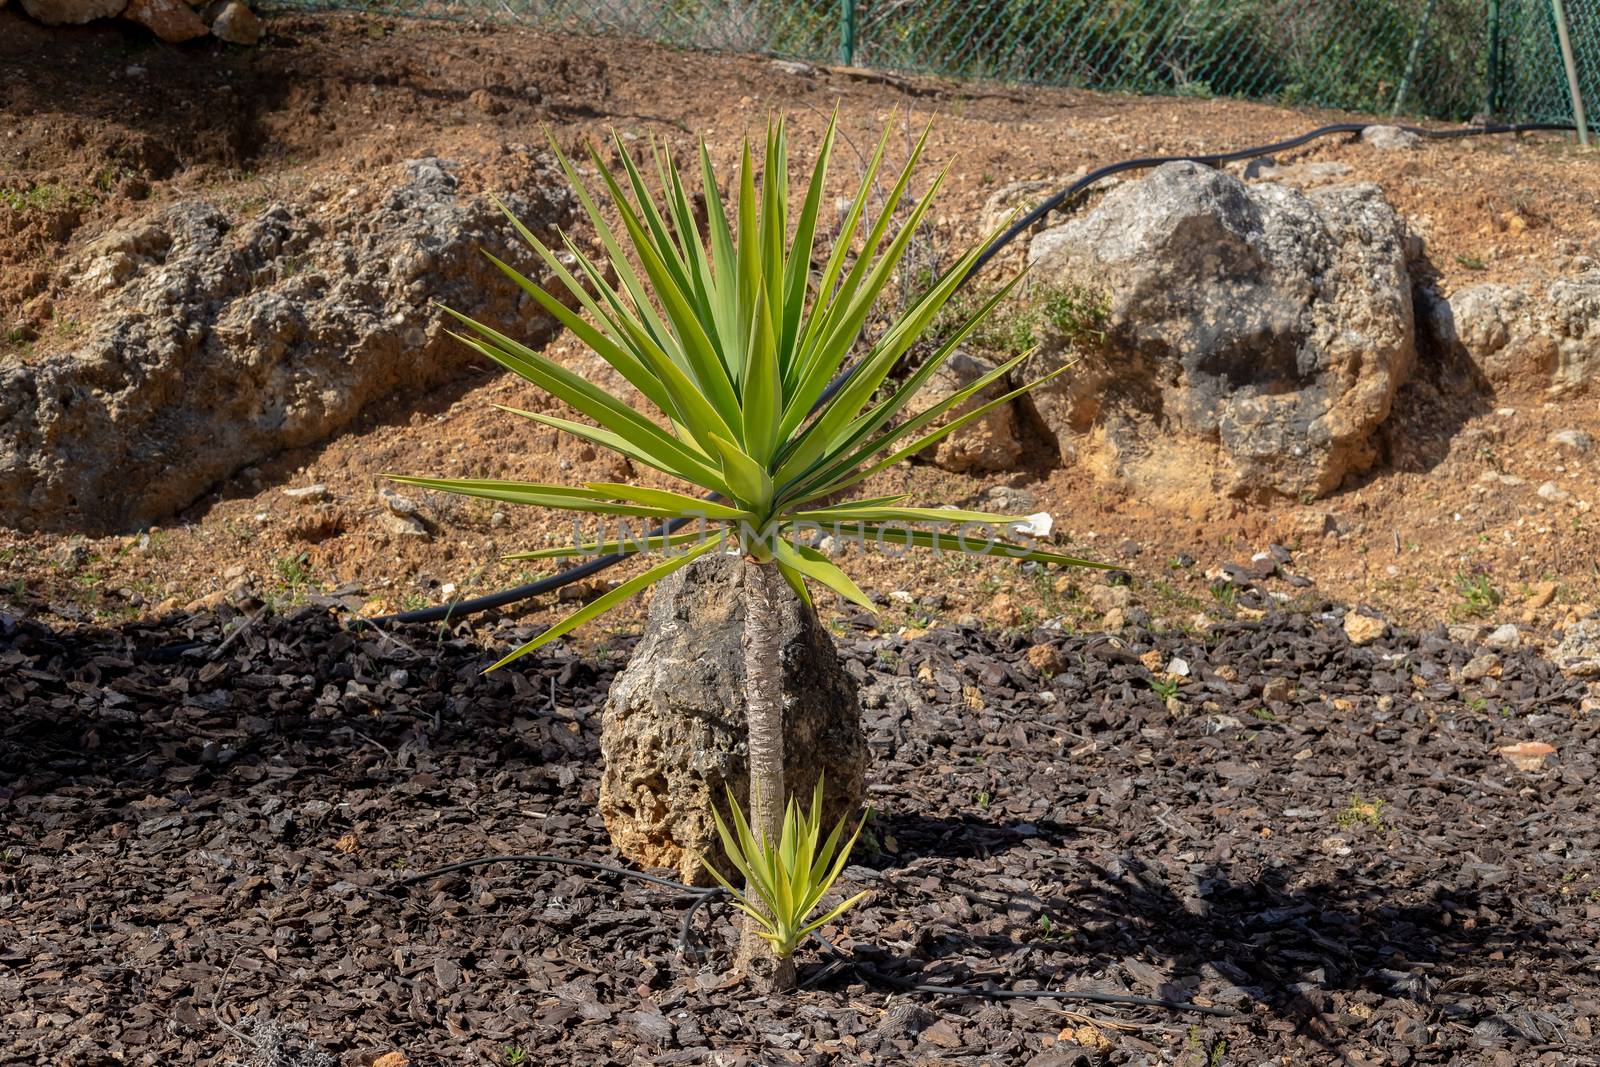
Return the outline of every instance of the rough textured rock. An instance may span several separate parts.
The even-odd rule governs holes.
[[[1551,654],[1551,660],[1560,668],[1575,677],[1600,678],[1600,618],[1582,620],[1567,628],[1560,643]]]
[[[1405,151],[1414,150],[1419,147],[1420,139],[1419,134],[1391,125],[1371,125],[1362,130],[1361,139],[1364,143],[1376,149],[1388,151]]]
[[[1590,271],[1575,277],[1556,281],[1539,293],[1526,288],[1490,283],[1465,287],[1446,297],[1424,290],[1419,307],[1420,324],[1442,351],[1464,357],[1492,385],[1499,387],[1533,387],[1565,392],[1579,389],[1600,380],[1600,271]]]
[[[223,6],[211,24],[210,31],[213,35],[226,42],[249,46],[258,43],[263,30],[262,22],[247,5],[236,0],[232,0]]]
[[[1241,496],[1321,497],[1375,462],[1378,429],[1414,362],[1413,313],[1400,224],[1376,185],[1349,185],[1303,192],[1276,184],[1251,185],[1197,164],[1173,163],[1112,191],[1091,213],[1037,236],[1029,252],[1038,282],[1100,291],[1108,302],[1103,337],[1071,343],[1047,330],[1045,362],[1082,355],[1081,365],[1034,395],[1034,404],[1068,460],[1083,459],[1104,475],[1166,500],[1201,499],[1220,489]]]
[[[206,36],[210,30],[186,0],[129,0],[122,17],[145,26],[161,39],[171,43],[178,43]]]
[[[122,12],[128,0],[20,0],[24,11],[34,18],[48,25],[83,24],[99,18],[112,17]]]
[[[199,199],[172,203],[100,240],[81,268],[102,294],[94,332],[74,349],[0,369],[0,522],[23,527],[117,531],[182,509],[230,473],[282,448],[310,445],[346,427],[367,403],[397,391],[418,391],[448,380],[474,359],[447,335],[435,299],[518,336],[538,338],[551,322],[478,252],[484,246],[532,272],[534,259],[487,196],[461,194],[450,162],[425,158],[393,167],[372,183],[310,205],[275,204],[236,225],[219,208]],[[573,202],[553,173],[531,163],[507,202],[535,231],[569,221]]]
[[[1021,454],[1022,446],[1017,436],[1016,417],[1012,404],[1004,404],[956,431],[916,457],[944,469],[959,472],[1008,470],[1013,467]],[[907,415],[915,416],[938,402],[966,388],[994,369],[994,364],[958,349],[929,379],[923,390],[907,404]],[[942,418],[941,422],[957,417],[1003,394],[1009,386],[1002,377]]]
[[[692,884],[712,884],[696,855],[709,857],[727,871],[710,812],[714,801],[726,816],[725,784],[746,804],[748,792],[746,733],[743,710],[742,591],[738,581],[744,563],[734,556],[711,556],[696,561],[656,587],[645,634],[626,669],[613,682],[603,713],[600,807],[611,840],[624,855],[647,867],[672,868]],[[867,754],[854,679],[845,670],[828,635],[811,612],[792,600],[786,607],[783,627],[787,789],[808,797],[819,773],[826,773],[828,823],[852,814],[862,801]]]

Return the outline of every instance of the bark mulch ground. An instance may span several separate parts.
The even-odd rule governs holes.
[[[733,931],[726,907],[703,908],[694,921],[709,962],[682,958],[677,934],[686,900],[658,888],[571,868],[496,863],[394,890],[390,883],[440,864],[492,853],[543,853],[615,862],[596,811],[598,705],[627,651],[533,657],[491,678],[478,673],[517,634],[352,633],[322,607],[277,616],[221,615],[107,631],[0,622],[0,1064],[368,1064],[401,1050],[416,1064],[929,1064],[1594,1063],[1600,1040],[1595,720],[1577,714],[1580,689],[1531,652],[1508,652],[1482,680],[1462,681],[1462,669],[1484,650],[1453,644],[1441,630],[1352,647],[1332,614],[1277,615],[1198,636],[1017,634],[941,629],[910,641],[846,627],[840,643],[862,687],[872,751],[870,837],[843,881],[873,894],[831,934],[841,956],[807,948],[797,994],[763,997],[723,982]],[[1014,989],[1082,989],[1195,1002],[1235,1014],[900,992],[907,981]],[[1517,770],[1496,749],[1538,739],[1557,749],[1540,770]],[[1177,657],[1190,671],[1171,707],[1154,685]]]

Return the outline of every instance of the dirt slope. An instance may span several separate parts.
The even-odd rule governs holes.
[[[933,267],[976,236],[981,205],[995,189],[1023,178],[1065,181],[1078,170],[1130,155],[1208,151],[1271,140],[1345,116],[1225,100],[1175,100],[904,79],[510,30],[360,17],[278,17],[259,50],[170,49],[116,28],[47,31],[0,11],[0,104],[7,130],[0,156],[0,320],[7,330],[0,365],[69,346],[89,308],[64,264],[119,221],[170,199],[206,195],[243,220],[277,199],[315,198],[420,154],[459,159],[466,186],[493,191],[498,162],[552,135],[567,149],[616,129],[626,145],[657,137],[681,154],[703,136],[721,164],[774,113],[790,119],[797,166],[806,160],[834,108],[848,137],[835,172],[842,193],[887,122],[890,160],[903,157],[921,124],[933,118],[929,163],[950,168],[936,224],[919,251]],[[1547,439],[1557,429],[1600,433],[1595,397],[1485,396],[1465,411],[1422,382],[1408,389],[1393,423],[1386,468],[1324,502],[1261,507],[1220,499],[1176,514],[1163,500],[1138,500],[1046,458],[1003,479],[1055,515],[1062,542],[1127,564],[1152,615],[1176,625],[1217,604],[1205,572],[1282,542],[1315,586],[1276,584],[1284,595],[1367,602],[1403,618],[1518,618],[1538,582],[1557,582],[1553,603],[1528,618],[1552,624],[1600,599],[1600,516],[1539,498],[1534,489],[1552,479],[1599,504],[1600,455],[1568,455]],[[570,479],[628,474],[579,444],[535,433],[488,407],[490,401],[537,405],[532,388],[482,372],[421,404],[380,406],[355,433],[251,467],[161,529],[87,541],[0,533],[0,594],[13,612],[110,619],[164,611],[246,584],[261,598],[287,600],[344,582],[362,588],[372,608],[415,606],[526,577],[491,560],[499,552],[572,535],[568,523],[430,499],[431,538],[399,540],[385,528],[375,489],[385,470]],[[1376,181],[1426,242],[1429,275],[1441,292],[1473,282],[1554,279],[1600,257],[1600,169],[1557,136],[1431,143],[1404,155],[1330,140],[1281,156],[1280,162],[1341,161],[1352,179]],[[937,588],[948,618],[975,611],[1004,624],[1057,613],[1095,624],[1078,583],[1054,584],[961,561],[873,559],[857,564],[873,589]],[[915,466],[884,475],[884,483],[942,503],[975,500],[995,483]],[[282,490],[317,482],[328,487],[328,504],[295,504]],[[563,340],[555,350],[581,367],[593,363]]]

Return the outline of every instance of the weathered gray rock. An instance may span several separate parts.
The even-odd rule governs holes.
[[[1036,237],[1029,252],[1038,282],[1103,292],[1108,309],[1103,339],[1061,338],[1046,329],[1044,368],[1079,354],[1082,363],[1032,397],[1068,462],[1078,458],[1105,475],[1172,503],[1209,498],[1218,490],[1242,496],[1322,497],[1376,462],[1376,433],[1414,362],[1413,313],[1400,224],[1376,185],[1350,185],[1303,192],[1276,184],[1251,185],[1197,164],[1173,163],[1114,190],[1090,213]]]
[[[1551,660],[1558,667],[1575,677],[1600,678],[1600,619],[1583,619],[1567,628],[1560,643],[1551,653]]]
[[[1585,431],[1574,429],[1563,429],[1551,433],[1547,438],[1547,442],[1573,454],[1582,455],[1588,453],[1593,446],[1594,442],[1593,436]]]
[[[99,240],[80,269],[102,296],[94,331],[73,349],[46,355],[33,364],[0,366],[0,523],[21,527],[105,531],[123,529],[177,512],[233,472],[283,448],[311,445],[350,425],[365,405],[392,392],[418,392],[451,379],[477,357],[444,333],[445,319],[430,302],[436,299],[513,335],[536,340],[548,332],[551,321],[479,253],[482,246],[532,272],[536,262],[488,197],[461,195],[450,162],[425,158],[397,166],[370,185],[318,204],[278,203],[236,226],[223,211],[200,199],[173,203]],[[569,221],[574,206],[563,184],[550,171],[535,166],[508,196],[510,207],[536,231]]]
[[[958,472],[998,471],[1011,469],[1021,455],[1022,445],[1017,435],[1016,414],[1010,403],[999,406],[946,437],[917,457],[943,469]],[[964,350],[958,350],[930,376],[926,385],[907,405],[907,414],[913,416],[970,386],[995,368],[993,364]],[[941,422],[958,417],[1005,393],[1009,386],[1003,377],[940,418]]]
[[[1423,293],[1419,309],[1420,325],[1442,351],[1464,357],[1490,384],[1500,387],[1547,389],[1556,393],[1573,392],[1600,380],[1600,271],[1593,271],[1553,282],[1540,293],[1528,287],[1491,283],[1463,287],[1446,298],[1430,290]]]
[[[1363,129],[1361,136],[1363,143],[1380,150],[1389,151],[1408,151],[1418,149],[1420,142],[1419,134],[1391,125],[1372,125]]]
[[[122,12],[128,0],[21,0],[21,5],[27,14],[48,25],[84,24],[96,19],[112,17]]]
[[[614,680],[603,713],[600,809],[612,841],[624,855],[645,866],[673,868],[690,884],[712,884],[697,856],[708,856],[728,873],[710,812],[714,802],[726,817],[725,785],[745,804],[748,798],[747,739],[742,695],[743,681],[741,558],[713,555],[696,561],[656,586],[645,634],[626,669]],[[787,790],[807,799],[819,773],[826,773],[826,823],[852,815],[863,798],[867,752],[854,679],[845,671],[827,633],[810,611],[791,599],[784,612],[783,661]]]

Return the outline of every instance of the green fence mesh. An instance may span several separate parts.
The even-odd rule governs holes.
[[[1462,119],[1490,110],[1500,118],[1557,121],[1570,119],[1570,98],[1547,0],[661,0],[267,0],[268,8],[361,10],[375,13],[520,22],[578,33],[640,36],[688,48],[766,53],[791,58],[1004,81],[1197,96],[1226,95],[1374,112]],[[1586,93],[1600,93],[1600,0],[1566,0],[1571,36]]]

